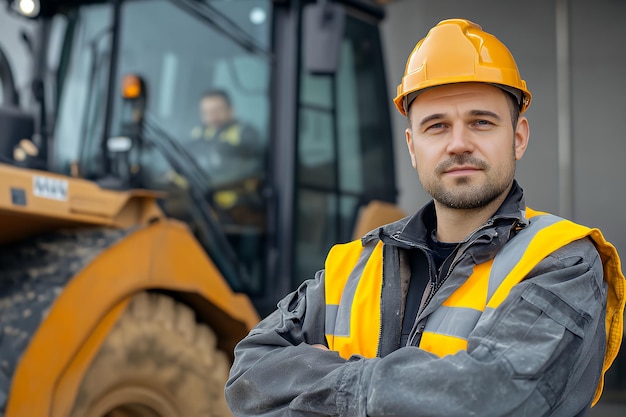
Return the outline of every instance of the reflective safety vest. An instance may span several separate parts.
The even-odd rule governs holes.
[[[191,138],[197,140],[201,139],[204,140],[217,140],[235,146],[241,145],[241,126],[237,123],[233,123],[229,126],[225,127],[220,131],[218,129],[211,127],[198,126],[193,128],[191,132]]]
[[[428,317],[419,347],[441,357],[467,349],[467,338],[485,310],[497,308],[508,295],[513,287],[525,278],[530,271],[543,259],[560,248],[574,241],[588,236],[593,239],[601,257],[604,269],[604,279],[609,285],[606,320],[607,344],[602,376],[607,371],[617,354],[622,340],[624,301],[624,277],[621,270],[619,257],[614,247],[606,241],[598,229],[591,229],[553,215],[527,209],[526,214],[530,224],[503,246],[494,259],[475,265],[472,273],[464,283],[458,288]],[[328,346],[346,359],[355,354],[369,358],[377,356],[381,326],[381,311],[380,307],[383,276],[382,242],[373,242],[364,246],[359,240],[345,244],[333,246],[326,259],[325,276],[326,314],[325,330]],[[598,400],[602,391],[603,383],[602,377],[593,403]]]

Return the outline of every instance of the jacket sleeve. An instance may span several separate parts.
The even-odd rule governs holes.
[[[599,379],[605,344],[604,316],[606,292],[600,259],[592,243],[585,239],[566,246],[541,262],[525,281],[515,286],[505,301],[496,309],[485,313],[469,337],[467,350],[441,358],[415,347],[403,347],[383,358],[342,360],[335,352],[324,351],[302,344],[323,342],[323,273],[280,302],[279,309],[260,324],[236,347],[236,358],[226,390],[228,402],[237,416],[412,416],[524,416],[575,415],[589,405]]]

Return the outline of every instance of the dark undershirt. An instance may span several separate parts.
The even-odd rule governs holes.
[[[429,236],[428,243],[430,248],[431,248],[433,256],[437,271],[438,271],[443,263],[454,250],[458,243],[451,243],[441,242],[437,240],[435,236],[435,231]]]
[[[411,272],[411,276],[405,306],[404,316],[402,328],[401,342],[401,346],[406,346],[411,331],[414,324],[424,291],[430,278],[425,274],[419,272],[428,270],[419,264],[424,262],[424,256],[421,249],[414,249],[409,251],[409,257]],[[435,231],[428,237],[428,244],[435,263],[436,271],[438,271],[445,260],[454,250],[458,243],[449,243],[439,242],[435,236]]]

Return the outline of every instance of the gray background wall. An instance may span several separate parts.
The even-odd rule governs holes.
[[[387,17],[383,25],[383,41],[385,46],[390,96],[395,96],[395,90],[402,76],[406,59],[418,40],[425,36],[429,28],[446,18],[467,18],[481,25],[483,29],[496,35],[507,45],[516,58],[519,68],[533,95],[533,101],[527,113],[531,128],[531,142],[525,156],[518,164],[517,178],[527,194],[527,204],[533,208],[567,216],[586,225],[601,228],[606,236],[622,253],[626,253],[626,225],[623,219],[623,208],[626,202],[623,167],[626,148],[622,123],[626,115],[626,81],[624,77],[626,58],[624,19],[626,15],[626,0],[531,0],[523,2],[507,0],[396,0],[387,4]],[[393,122],[401,207],[410,213],[430,199],[422,189],[410,164],[404,137],[406,120],[393,108]],[[562,175],[559,168],[559,155],[565,155],[559,148],[558,135],[568,132],[558,128],[559,111],[568,117],[571,134],[567,135],[572,145],[571,170]],[[569,64],[564,68],[557,65],[557,43],[557,16],[565,16],[565,40],[569,42]],[[557,83],[569,79],[570,105],[559,104]],[[572,189],[560,197],[560,193],[569,183]]]

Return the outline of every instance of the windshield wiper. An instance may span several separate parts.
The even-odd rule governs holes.
[[[205,1],[197,0],[169,0],[174,4],[192,13],[197,17],[210,24],[216,29],[246,50],[250,52],[262,55],[268,58],[272,57],[271,52],[259,44],[254,37],[249,34],[236,23]]]

